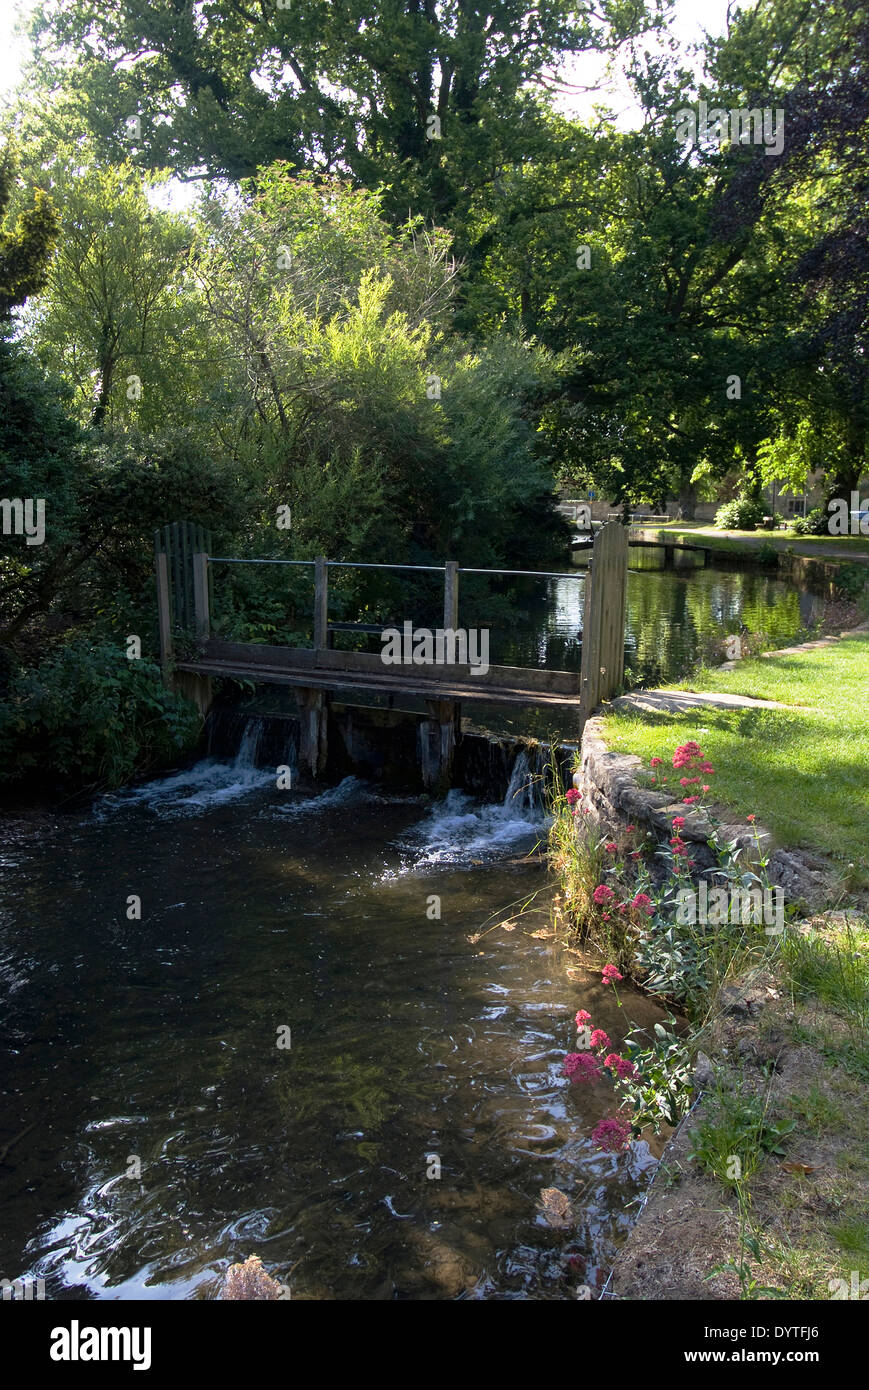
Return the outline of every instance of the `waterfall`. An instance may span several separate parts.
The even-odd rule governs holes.
[[[235,770],[253,769],[257,767],[259,750],[265,726],[265,720],[261,717],[251,717],[246,722],[236,756],[234,764]]]
[[[538,748],[531,750],[520,745],[513,764],[507,789],[503,801],[504,807],[518,813],[539,811],[543,804],[542,758],[543,750]]]

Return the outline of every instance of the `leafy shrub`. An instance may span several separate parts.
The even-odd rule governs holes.
[[[13,676],[0,709],[0,779],[13,782],[34,775],[54,791],[93,792],[114,788],[141,772],[166,763],[194,745],[200,722],[194,705],[164,688],[157,665],[144,659],[129,660],[117,646],[73,640],[46,659],[39,668]]]
[[[835,588],[849,598],[856,599],[864,592],[869,574],[866,567],[858,562],[840,567],[835,579]]]
[[[753,531],[761,524],[766,513],[765,503],[742,493],[741,495],[719,508],[716,514],[714,524],[720,529]]]
[[[823,508],[817,507],[808,512],[805,517],[795,517],[792,527],[797,535],[829,535],[828,524],[828,515]]]

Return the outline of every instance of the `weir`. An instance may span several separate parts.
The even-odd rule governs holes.
[[[481,730],[466,730],[460,734],[453,762],[452,787],[485,801],[510,803],[518,810],[540,809],[544,802],[544,788],[556,779],[561,789],[570,787],[576,744],[562,744],[553,749],[532,739],[497,735]],[[335,729],[325,773],[333,783],[353,775],[391,790],[432,790],[431,770],[418,746],[420,726],[410,714],[339,706],[331,709]],[[219,704],[210,710],[205,723],[205,753],[211,757],[231,762],[238,776],[285,765],[302,771],[299,760],[301,724],[296,716]]]
[[[155,532],[157,599],[161,662],[166,683],[193,699],[204,717],[211,707],[215,677],[292,687],[298,709],[298,763],[314,778],[330,774],[341,759],[371,758],[361,747],[367,742],[374,749],[386,739],[420,770],[425,788],[441,794],[451,786],[461,737],[463,704],[560,706],[581,725],[599,703],[616,692],[623,679],[627,568],[627,533],[619,523],[608,523],[596,535],[587,573],[466,568],[451,560],[437,566],[314,560],[248,559],[211,555],[211,538],[201,527],[183,523]],[[331,640],[333,631],[389,631],[367,624],[329,623],[329,568],[360,569],[443,574],[443,633],[459,633],[459,587],[461,574],[583,580],[585,584],[581,672],[488,664],[488,630],[484,630],[486,661],[456,661],[456,651],[483,650],[452,641],[434,650],[450,650],[451,659],[418,658],[430,644],[405,644],[385,662],[383,653],[334,650]],[[258,564],[312,566],[314,571],[313,646],[306,648],[226,641],[212,634],[214,566]],[[395,701],[424,701],[425,714],[396,711]],[[386,697],[388,709],[371,710],[372,697]]]

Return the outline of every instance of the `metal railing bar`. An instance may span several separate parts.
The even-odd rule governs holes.
[[[458,573],[471,574],[487,574],[532,577],[586,579],[585,571],[532,571],[505,569],[459,567]],[[374,569],[385,569],[445,573],[445,566],[425,566],[406,564],[338,561],[326,561],[327,567]],[[246,564],[267,564],[307,566],[316,564],[314,560],[254,559],[208,556],[206,557],[209,563]]]
[[[315,560],[255,559],[243,559],[228,557],[217,557],[209,555],[205,557],[209,563],[252,564],[307,565],[315,565]]]
[[[553,577],[560,578],[564,577],[576,579],[585,579],[587,575],[583,572],[579,573],[575,571],[565,572],[523,571],[516,570],[486,569],[459,567],[459,574],[500,574],[531,577]]]
[[[326,561],[328,567],[392,569],[445,573],[445,566],[424,566],[405,564],[358,562]]]

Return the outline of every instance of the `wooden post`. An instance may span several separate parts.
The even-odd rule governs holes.
[[[195,623],[196,637],[198,642],[206,642],[210,636],[210,624],[208,574],[208,557],[204,552],[198,551],[192,555]]]
[[[173,657],[171,630],[168,562],[165,550],[159,547],[159,540],[156,552],[156,576],[160,659],[164,682],[167,686],[170,681],[170,673]]]
[[[326,648],[328,644],[328,577],[325,557],[316,557],[315,562],[314,622],[313,646],[317,650]]]
[[[444,599],[444,629],[456,631],[458,624],[459,578],[458,574],[459,568],[458,562],[452,561],[446,561],[445,566]]]
[[[419,750],[422,779],[425,789],[437,795],[444,795],[450,788],[455,755],[456,739],[461,727],[461,712],[459,701],[426,699],[428,718],[421,720],[419,727]]]
[[[624,664],[624,632],[625,626],[628,540],[625,528],[619,522],[611,522],[602,527],[595,539],[586,586],[584,602],[581,689],[581,702],[584,715],[588,717],[600,702],[611,697],[622,681]]]
[[[328,735],[329,701],[327,692],[321,689],[309,688],[298,688],[295,693],[300,716],[299,762],[315,779],[325,770],[328,753]]]

